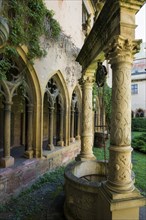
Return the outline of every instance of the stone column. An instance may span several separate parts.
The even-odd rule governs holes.
[[[133,59],[133,55],[136,53],[139,48],[139,41],[134,41],[126,39],[121,36],[116,36],[108,46],[105,50],[106,56],[109,61],[110,62],[113,74],[112,89],[112,105],[111,128],[111,136],[109,152],[109,162],[108,177],[106,185],[107,189],[108,188],[112,191],[119,193],[126,193],[130,192],[134,190],[134,181],[132,175],[132,171],[131,154],[132,150],[131,145],[131,71]]]
[[[77,133],[76,140],[80,140],[80,136],[81,124],[80,115],[80,111],[78,109],[77,116]]]
[[[33,158],[33,154],[32,139],[32,131],[33,115],[33,106],[32,104],[28,104],[27,107],[27,123],[26,138],[26,149],[27,149],[25,153],[25,156],[30,159]]]
[[[9,167],[13,165],[14,163],[14,158],[10,156],[10,151],[11,135],[11,108],[12,102],[5,102],[4,105],[4,154],[2,159],[1,157],[0,166],[3,167]]]
[[[49,126],[49,140],[48,149],[50,150],[54,150],[53,137],[53,125],[54,119],[53,121],[54,117],[54,107],[49,107],[50,111],[50,115]]]
[[[77,160],[95,160],[95,156],[93,154],[93,120],[92,101],[92,89],[94,81],[94,73],[92,72],[86,72],[87,75],[84,75],[81,80],[82,88],[82,127],[81,146],[81,151],[77,158]]]
[[[26,142],[25,138],[26,134],[26,113],[27,112],[23,111],[22,120],[22,143],[21,144],[25,146]]]
[[[63,135],[63,130],[64,130],[63,126],[64,112],[62,108],[60,111],[60,129],[59,136],[60,140],[58,142],[59,147],[60,146],[64,146]]]
[[[75,141],[74,132],[74,122],[75,108],[75,104],[72,100],[71,113],[71,136],[70,141],[73,142]]]

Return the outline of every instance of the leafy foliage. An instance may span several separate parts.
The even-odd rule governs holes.
[[[41,36],[45,36],[48,39],[57,39],[60,33],[61,28],[58,22],[53,18],[54,12],[47,9],[42,0],[5,0],[4,5],[3,16],[7,18],[9,24],[10,32],[8,43],[9,46],[1,52],[4,54],[0,62],[0,78],[5,78],[5,74],[9,69],[11,65],[11,60],[16,57],[16,53],[17,53],[15,48],[19,45],[26,45],[28,49],[28,57],[32,62],[35,58],[39,58],[46,55],[46,51],[43,47],[40,41]],[[9,47],[9,53],[6,52]]]
[[[132,147],[136,150],[146,154],[146,134],[142,134],[132,139]]]
[[[140,132],[144,131],[145,133],[146,129],[146,118],[133,118],[132,121],[132,131],[140,131]]]

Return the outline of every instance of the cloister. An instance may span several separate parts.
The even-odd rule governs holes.
[[[135,38],[135,15],[140,9],[145,1],[110,0],[105,2],[100,13],[76,58],[76,62],[73,63],[74,54],[72,55],[66,50],[62,49],[61,45],[62,41],[59,46],[52,45],[46,61],[39,60],[34,64],[28,61],[27,56],[27,47],[20,45],[17,49],[19,57],[13,60],[13,65],[7,75],[7,79],[0,79],[0,147],[1,151],[0,166],[1,201],[6,200],[19,189],[26,186],[29,182],[33,181],[48,170],[69,162],[75,158],[74,164],[68,165],[65,174],[65,215],[68,220],[86,219],[101,220],[118,220],[139,219],[139,208],[145,205],[145,199],[135,187],[134,182],[134,175],[132,170],[131,151],[131,71],[134,55],[139,51],[141,40]],[[102,62],[106,59],[111,64],[112,72],[112,110],[109,155],[109,161],[100,161],[95,158],[93,151],[93,98],[92,91],[95,80],[95,74],[98,62]],[[18,160],[10,154],[14,146],[20,147],[24,147],[23,157],[28,159],[19,167],[14,163]],[[3,26],[3,36],[0,32],[0,40],[1,52],[7,40],[9,33],[8,27],[5,23]],[[85,183],[83,179],[85,175],[89,176],[96,175],[96,182]],[[64,61],[62,54],[66,57],[67,66],[65,66]],[[59,69],[57,67],[58,63],[64,66]],[[57,53],[57,58],[53,59],[54,53]],[[55,48],[57,52],[52,52]],[[97,178],[101,176],[104,178]]]

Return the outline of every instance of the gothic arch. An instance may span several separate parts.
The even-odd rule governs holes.
[[[81,90],[78,84],[74,89],[72,93],[71,106],[71,115],[70,120],[71,124],[70,129],[70,141],[73,142],[76,140],[80,140],[81,132],[81,115],[82,103]]]
[[[69,93],[62,73],[59,70],[51,74],[48,75],[51,77],[48,77],[47,84],[45,88],[44,89],[44,99],[45,97],[46,90],[49,80],[53,79],[56,84],[59,91],[59,92],[56,97],[57,97],[57,101],[58,103],[61,107],[63,111],[64,116],[63,120],[64,128],[64,144],[65,146],[69,145],[69,115],[70,111],[69,106]]]
[[[74,89],[74,91],[76,94],[78,98],[78,107],[81,111],[82,107],[82,94],[81,89],[79,85],[80,84],[77,84]]]
[[[33,139],[34,155],[36,158],[41,157],[42,157],[42,97],[41,90],[38,78],[34,68],[31,64],[27,59],[26,55],[27,51],[25,47],[18,47],[17,50],[23,63],[27,70],[27,77],[29,84],[29,86],[31,89],[33,100],[34,110],[34,114],[33,119],[34,117],[33,124]]]
[[[140,108],[136,110],[136,115],[135,113],[136,117],[144,117],[144,110]]]

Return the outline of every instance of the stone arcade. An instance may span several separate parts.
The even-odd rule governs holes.
[[[145,201],[134,185],[134,178],[132,170],[131,155],[132,150],[131,145],[131,67],[135,53],[139,51],[140,40],[135,40],[135,15],[140,9],[145,1],[131,0],[90,0],[74,1],[62,0],[50,1],[44,0],[47,7],[54,10],[57,18],[62,26],[63,30],[58,41],[54,42],[46,42],[47,54],[45,58],[38,59],[32,64],[27,57],[27,49],[25,45],[20,45],[16,48],[19,55],[18,61],[14,60],[15,66],[10,69],[10,76],[7,80],[1,79],[0,86],[0,203],[7,201],[11,196],[19,192],[33,182],[47,171],[65,164],[76,158],[76,162],[68,166],[65,172],[65,190],[66,198],[64,208],[67,220],[126,220],[139,219],[139,207],[145,205]],[[95,70],[99,61],[104,61],[106,58],[111,65],[113,74],[112,103],[112,115],[111,136],[109,152],[109,161],[102,162],[97,160],[93,153],[93,119],[92,90],[95,79]],[[0,17],[0,50],[2,55],[3,49],[7,44],[9,33],[9,28],[5,19]],[[19,158],[12,152],[16,149],[22,154]],[[20,95],[20,87],[25,85],[25,93]],[[84,176],[90,177],[91,182],[85,181]],[[0,8],[1,6],[4,1],[0,1]]]
[[[81,142],[81,151],[77,158],[82,162],[77,162],[73,165],[68,167],[65,173],[65,190],[66,194],[65,209],[65,214],[68,220],[76,219],[109,220],[139,219],[139,207],[145,204],[145,200],[144,199],[134,185],[134,177],[132,172],[131,153],[132,151],[131,144],[131,71],[134,54],[138,52],[140,46],[141,40],[135,40],[135,15],[142,5],[143,1],[124,1],[122,0],[116,1],[108,0],[105,4],[91,31],[84,44],[76,60],[82,65],[82,77],[83,107],[83,128]],[[112,110],[110,142],[107,180],[102,179],[98,179],[98,176],[105,176],[106,162],[104,165],[95,160],[92,150],[93,142],[92,133],[92,120],[91,116],[92,106],[92,87],[94,80],[95,67],[98,60],[103,60],[106,58],[111,65],[113,75],[112,90]],[[82,178],[85,176],[91,176],[96,174],[97,177],[96,181],[87,182]]]

